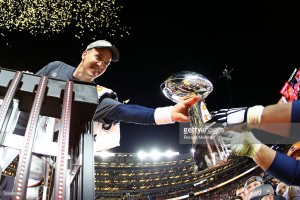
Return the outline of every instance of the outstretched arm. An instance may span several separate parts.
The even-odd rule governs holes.
[[[104,120],[115,121],[123,121],[123,122],[140,124],[151,125],[168,124],[176,122],[189,122],[189,117],[188,112],[190,108],[200,100],[200,97],[195,96],[180,102],[173,106],[157,108],[155,109],[137,105],[131,104],[122,104],[115,100],[108,98],[103,99],[98,106],[96,113],[93,120],[100,121]]]
[[[246,156],[252,158],[255,163],[257,164],[265,171],[273,177],[289,185],[300,185],[300,161],[297,160],[291,157],[276,151],[266,145],[261,143],[260,141],[256,139],[252,132],[242,132],[242,133],[231,131],[229,131],[222,134],[222,137],[224,141],[233,153],[239,156]]]
[[[290,135],[291,122],[292,122],[291,118],[292,108],[292,103],[287,103],[283,104],[279,104],[271,105],[264,107],[263,111],[261,115],[260,123],[259,128],[262,130],[277,134],[282,136],[289,137]]]
[[[241,108],[223,109],[211,113],[212,117],[211,122],[215,122],[223,124],[227,126],[239,124],[247,123],[248,128],[253,129],[259,129],[273,133],[281,136],[288,137],[300,137],[299,133],[295,130],[299,130],[300,124],[300,100],[292,102],[283,104],[276,104],[263,107],[264,106],[243,107]]]
[[[262,144],[259,150],[255,156],[253,158],[254,162],[258,164],[261,168],[273,177],[289,185],[300,185],[300,161],[297,160],[291,157],[276,151],[267,146],[263,144]]]

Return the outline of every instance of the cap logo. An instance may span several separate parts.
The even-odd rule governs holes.
[[[52,77],[56,77],[57,75],[56,71],[55,73],[54,71],[51,75]]]

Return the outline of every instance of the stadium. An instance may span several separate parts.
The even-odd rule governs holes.
[[[228,199],[234,195],[235,189],[238,185],[243,183],[253,174],[259,175],[263,172],[254,162],[246,157],[229,156],[226,162],[220,163],[215,166],[195,173],[194,168],[195,163],[193,158],[193,154],[189,153],[180,155],[176,153],[172,155],[165,153],[160,153],[156,152],[156,154],[149,153],[147,157],[141,157],[139,153],[103,153],[95,157],[95,193],[96,199],[108,199],[112,200],[131,199],[187,199],[193,194],[198,199]]]

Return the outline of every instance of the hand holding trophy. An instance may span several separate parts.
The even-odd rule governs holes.
[[[192,131],[191,134],[191,141],[192,147],[194,151],[195,167],[196,167],[195,171],[199,171],[200,168],[205,168],[216,165],[215,153],[212,150],[210,144],[209,139],[206,135],[206,131],[202,131],[201,137],[205,142],[206,148],[209,154],[201,152],[204,148],[199,141],[200,132],[196,130],[207,130],[207,127],[205,127],[204,123],[210,120],[211,116],[206,107],[204,101],[207,96],[213,91],[213,86],[211,82],[204,76],[198,73],[190,71],[181,71],[171,76],[164,81],[161,85],[161,89],[164,95],[172,101],[177,103],[190,97],[194,95],[198,95],[202,98],[198,103],[193,105],[189,110],[190,126]],[[223,154],[219,149],[215,138],[211,138],[215,143],[216,147],[221,158]]]

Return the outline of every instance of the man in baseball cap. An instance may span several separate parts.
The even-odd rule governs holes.
[[[250,197],[249,200],[284,200],[287,198],[285,198],[280,195],[276,195],[274,191],[274,189],[271,184],[262,184],[262,185],[255,187],[253,191],[250,193]]]
[[[255,188],[260,185],[263,184],[263,179],[259,176],[253,176],[251,177],[245,182],[244,187],[245,199],[249,199],[249,197],[251,193],[254,189]]]
[[[87,51],[94,48],[106,48],[111,50],[112,54],[112,60],[113,62],[117,62],[118,61],[120,56],[119,51],[118,49],[109,42],[105,40],[98,40],[93,42],[87,46],[86,51]]]
[[[85,50],[81,53],[81,59],[79,64],[75,67],[61,61],[53,61],[49,63],[42,68],[35,74],[39,76],[46,76],[64,81],[73,80],[95,84],[95,90],[98,95],[99,102],[94,114],[92,126],[93,133],[95,137],[94,151],[106,150],[120,145],[120,122],[148,125],[155,125],[172,124],[176,122],[190,122],[189,109],[200,100],[200,96],[195,95],[172,106],[168,106],[155,108],[151,108],[134,104],[125,104],[118,101],[117,94],[110,89],[96,84],[95,79],[105,73],[111,62],[115,62],[119,60],[119,50],[106,40],[98,40],[88,45]],[[27,195],[34,186],[36,190],[33,191],[31,196],[38,196],[41,185],[44,178],[44,173],[39,173],[44,171],[44,159],[32,154],[32,156],[37,159],[31,161],[31,167],[29,175],[29,179],[34,180],[33,184],[28,184]],[[13,134],[24,136],[26,131],[28,122],[31,114],[21,111]],[[41,128],[38,131],[38,135],[42,135],[46,134],[47,120],[37,122]],[[59,120],[56,121],[55,127],[60,127]],[[82,91],[83,96],[91,94],[86,94]],[[47,117],[42,115],[41,120]],[[33,182],[29,180],[28,183]],[[35,184],[36,182],[40,185]]]
[[[274,200],[274,191],[273,187],[269,184],[263,184],[261,185],[260,185],[254,188],[254,190],[250,193],[250,197],[249,200]]]

